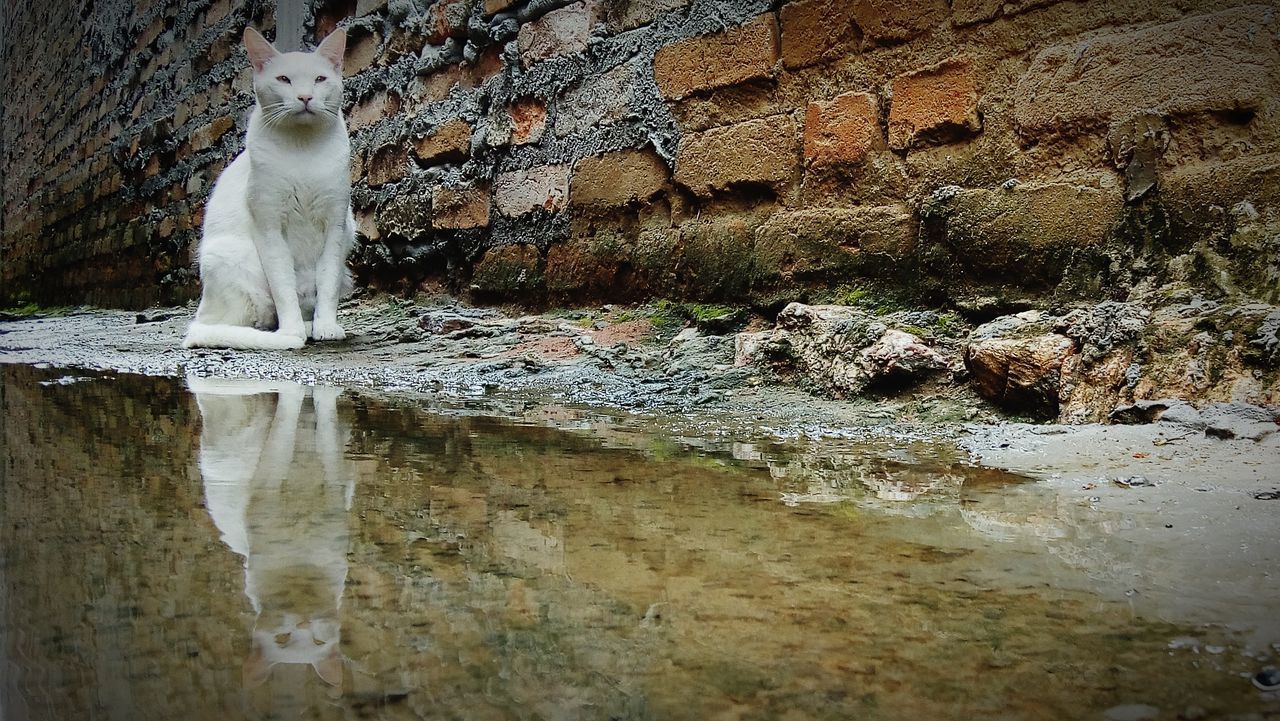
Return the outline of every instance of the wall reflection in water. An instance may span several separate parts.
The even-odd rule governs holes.
[[[507,418],[432,411],[426,401],[252,383],[192,382],[124,376],[82,379],[53,370],[3,367],[3,477],[0,481],[0,718],[11,719],[598,719],[1096,718],[1113,705],[1156,701],[1171,714],[1195,702],[1220,714],[1262,711],[1234,651],[1217,656],[1170,655],[1169,639],[1209,631],[1151,622],[1120,602],[1137,566],[1121,553],[1128,526],[1113,533],[1088,509],[1065,509],[1025,479],[971,466],[950,447],[889,439],[796,441],[670,437],[585,411],[511,406]],[[1202,602],[1211,619],[1232,620],[1227,610]]]
[[[244,591],[255,613],[250,654],[243,665],[246,685],[252,688],[270,680],[277,665],[308,665],[327,685],[338,687],[343,682],[340,609],[348,568],[349,512],[355,487],[355,471],[343,457],[349,430],[338,421],[336,388],[188,377],[188,387],[195,396],[201,416],[199,464],[207,508],[226,545],[244,560]]]

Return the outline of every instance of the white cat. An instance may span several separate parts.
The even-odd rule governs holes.
[[[246,28],[243,39],[254,70],[255,106],[249,120],[244,151],[221,174],[207,203],[198,260],[203,288],[201,301],[182,345],[250,349],[290,349],[302,347],[308,336],[317,341],[344,339],[345,333],[337,320],[337,300],[352,287],[344,261],[354,245],[354,221],[351,213],[349,174],[350,146],[342,111],[342,68],[346,37],[341,29],[330,34],[313,53],[280,53],[253,28]]]
[[[246,380],[222,380],[190,376],[187,384],[195,395],[201,415],[199,467],[205,491],[206,508],[228,547],[244,558],[245,592],[256,614],[250,653],[244,664],[244,680],[250,689],[267,681],[276,665],[309,665],[329,686],[341,685],[343,672],[340,614],[348,567],[349,516],[355,489],[355,469],[343,458],[349,429],[337,418],[338,389],[319,386],[309,389],[293,384]]]

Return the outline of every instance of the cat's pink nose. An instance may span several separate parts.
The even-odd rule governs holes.
[[[309,103],[312,100],[313,96],[309,95],[299,95],[298,99],[303,102],[305,108]]]

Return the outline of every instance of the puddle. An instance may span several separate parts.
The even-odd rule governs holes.
[[[1026,477],[970,465],[962,453],[928,441],[673,437],[656,433],[648,421],[562,409],[524,408],[496,413],[285,383],[163,379],[122,375],[84,378],[51,369],[5,366],[3,372],[3,478],[0,484],[0,719],[268,719],[842,719],[1099,718],[1143,707],[1151,719],[1194,713],[1280,712],[1280,701],[1251,687],[1247,677],[1265,662],[1266,617],[1277,613],[1270,597],[1251,605],[1232,590],[1200,586],[1171,616],[1133,596],[1160,595],[1122,533],[1148,522],[1141,516],[1114,517],[1065,501]]]

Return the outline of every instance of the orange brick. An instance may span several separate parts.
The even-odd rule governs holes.
[[[942,63],[897,77],[893,82],[893,97],[889,117],[889,145],[896,149],[905,149],[913,146],[952,139],[955,135],[979,131],[981,126],[977,111],[978,98],[973,67],[970,61],[964,58],[952,58]]]
[[[465,159],[469,153],[471,136],[471,126],[463,120],[454,118],[437,127],[432,135],[416,140],[414,144],[414,154],[424,162],[434,164],[459,161]]]
[[[828,101],[810,103],[807,109],[804,132],[804,149],[806,164],[812,167],[821,167],[862,162],[873,148],[884,143],[879,123],[875,98],[868,93],[846,93]]]
[[[769,76],[779,56],[776,19],[772,13],[766,13],[739,27],[720,33],[697,37],[671,44],[659,50],[654,59],[654,76],[660,90],[667,99],[680,99],[699,92],[715,89]]]
[[[526,98],[512,104],[509,110],[512,123],[512,143],[517,145],[534,143],[541,139],[546,124],[547,112],[545,103],[535,98]]]
[[[570,186],[570,203],[575,206],[615,207],[647,201],[660,192],[666,186],[669,176],[667,165],[653,152],[648,150],[626,150],[583,158],[576,164]]]
[[[490,195],[487,188],[475,187],[454,189],[437,186],[432,193],[432,227],[439,229],[465,229],[489,226],[490,204]]]
[[[806,67],[841,53],[840,51],[860,40],[860,33],[854,18],[854,4],[846,0],[802,0],[782,6],[780,13],[781,37],[781,55],[784,65],[791,69]]]

